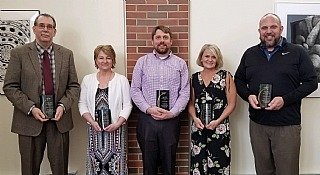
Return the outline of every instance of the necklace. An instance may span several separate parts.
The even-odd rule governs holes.
[[[111,81],[113,77],[114,73],[115,72],[110,71],[112,72],[108,75],[108,73],[102,74],[100,73],[102,72],[98,72],[97,76],[99,83],[99,88],[107,88],[109,83],[109,81]]]

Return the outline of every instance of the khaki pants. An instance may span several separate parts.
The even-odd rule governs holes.
[[[250,135],[251,143],[255,161],[255,166],[257,175],[299,175],[299,158],[301,138],[300,139],[301,125],[279,126],[273,126],[261,125],[254,122],[250,119]]]

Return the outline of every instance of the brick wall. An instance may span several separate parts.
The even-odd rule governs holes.
[[[151,32],[153,28],[158,25],[164,25],[171,28],[173,35],[173,40],[172,49],[173,53],[181,57],[188,63],[189,53],[189,0],[125,0],[126,22],[126,33],[127,65],[127,77],[131,81],[133,68],[138,58],[152,51],[153,49],[151,42]],[[128,157],[129,175],[142,174],[142,157],[136,138],[137,113],[138,109],[134,108],[128,122],[129,131],[128,140]],[[189,119],[186,112],[181,113],[181,129],[180,138],[177,155],[176,172],[177,175],[188,175],[189,141]]]

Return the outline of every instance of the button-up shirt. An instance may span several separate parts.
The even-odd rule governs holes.
[[[52,44],[47,50],[47,51],[49,55],[50,62],[53,78],[53,83],[55,86],[55,65],[54,52]],[[43,57],[45,49],[43,49],[37,42],[36,45],[38,53],[39,62],[41,67],[41,71],[43,69],[42,67]],[[42,80],[43,94],[45,94],[44,82],[43,78]]]
[[[133,71],[131,89],[130,91],[132,99],[137,106],[141,111],[146,113],[146,111],[149,107],[156,106],[156,90],[169,90],[169,107],[170,111],[175,116],[179,115],[185,108],[189,100],[190,94],[190,88],[188,74],[188,70],[186,62],[182,59],[175,55],[171,53],[165,58],[161,58],[154,52],[145,55],[138,59]]]
[[[260,48],[264,53],[266,56],[268,60],[269,61],[272,56],[280,49],[282,48],[283,41],[283,37],[281,37],[277,44],[272,51],[268,51],[268,49],[264,44],[260,43]]]

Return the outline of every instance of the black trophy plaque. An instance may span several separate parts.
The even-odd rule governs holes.
[[[40,99],[41,105],[41,110],[46,117],[47,119],[51,119],[54,118],[55,114],[55,107],[54,103],[55,105],[54,95],[42,95]]]
[[[213,117],[213,115],[212,104],[210,103],[201,103],[200,106],[201,109],[199,110],[201,110],[200,115],[200,119],[202,123],[202,124],[207,125],[209,124]]]
[[[169,110],[169,90],[157,90],[156,93],[156,106],[161,108],[164,109]]]
[[[109,109],[100,109],[102,110],[97,110],[96,120],[98,123],[101,129],[105,128],[106,127],[111,124],[111,110]]]
[[[258,97],[259,105],[261,108],[265,108],[268,107],[269,102],[270,104],[271,99],[272,85],[270,84],[260,84],[259,88],[259,92]]]

